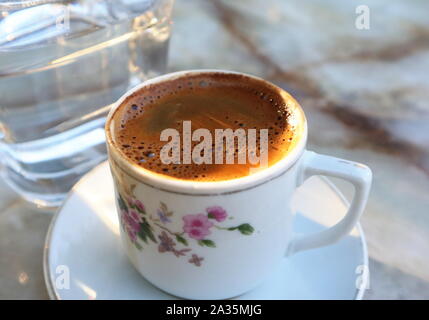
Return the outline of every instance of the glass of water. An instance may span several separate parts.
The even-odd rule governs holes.
[[[0,1],[0,162],[2,178],[24,198],[40,207],[56,207],[60,204],[71,187],[83,174],[106,158],[103,125],[110,105],[131,87],[149,78],[165,72],[171,23],[171,13],[174,0],[79,0],[60,1],[52,0],[9,1]]]

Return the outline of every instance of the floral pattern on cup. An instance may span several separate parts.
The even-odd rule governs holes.
[[[196,266],[201,266],[204,258],[194,253],[190,246],[190,241],[196,241],[197,244],[203,247],[216,248],[216,243],[209,238],[214,232],[223,231],[237,231],[244,235],[250,235],[254,232],[254,228],[250,224],[246,223],[234,226],[224,226],[220,224],[228,218],[227,210],[219,206],[213,206],[206,208],[205,213],[194,213],[187,214],[182,218],[183,224],[182,230],[171,230],[169,226],[173,212],[169,210],[166,204],[162,202],[154,214],[148,214],[144,205],[141,201],[132,196],[128,195],[126,202],[119,192],[117,201],[120,211],[120,218],[122,227],[130,240],[134,244],[137,249],[142,250],[145,244],[153,243],[158,244],[158,253],[172,253],[178,258],[188,256],[187,262]]]
[[[225,210],[222,207],[218,206],[211,206],[213,207],[206,208],[206,210],[208,218],[214,219],[218,222],[222,222],[223,221],[227,218],[227,214]]]
[[[200,213],[198,214],[189,214],[184,216],[183,219],[184,223],[183,230],[189,237],[198,240],[202,240],[206,238],[206,237],[211,234],[210,228],[214,225],[205,214]]]

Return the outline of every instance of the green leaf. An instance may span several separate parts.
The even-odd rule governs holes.
[[[244,235],[251,235],[254,231],[254,229],[250,224],[246,223],[238,226],[238,230]]]
[[[215,217],[212,213],[208,213],[207,217],[210,219],[215,219]]]
[[[152,239],[152,242],[157,243],[156,239],[153,233],[152,228],[145,218],[144,220],[143,218],[143,222],[139,224],[141,228],[139,233],[138,234],[142,240],[146,243],[148,243],[148,237],[151,241]]]
[[[135,245],[138,250],[142,250],[143,249],[141,245],[136,242],[135,241]]]
[[[123,199],[121,195],[118,192],[118,200],[117,198],[119,208],[122,210],[128,211],[128,208],[126,203]]]
[[[149,238],[155,243],[157,243],[157,241],[153,233],[152,228],[148,222],[144,219],[142,224],[141,225],[145,228],[145,232],[146,231]]]
[[[186,246],[188,246],[188,243],[186,239],[185,238],[178,234],[176,234],[176,240]]]
[[[139,213],[146,214],[146,212],[142,210],[137,206],[132,206],[132,208],[136,209]]]
[[[232,231],[238,229],[238,227],[231,227],[227,228],[227,230]]]
[[[216,247],[215,243],[211,240],[205,239],[204,240],[200,240],[199,243],[201,242],[201,244],[199,245],[206,246],[211,248],[215,248]]]
[[[142,240],[143,241],[146,243],[147,243],[147,235],[145,231],[144,232],[143,228],[139,231],[138,235]]]

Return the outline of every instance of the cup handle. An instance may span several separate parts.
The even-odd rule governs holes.
[[[367,202],[372,179],[372,172],[368,167],[362,164],[325,155],[321,155],[311,151],[305,151],[298,178],[298,185],[302,184],[309,177],[315,175],[323,175],[341,178],[352,183],[355,189],[354,197],[346,214],[343,219],[333,226],[325,230],[313,234],[307,235],[297,234],[293,236],[287,251],[287,255],[291,255],[297,252],[328,245],[334,243],[348,234],[358,221]]]

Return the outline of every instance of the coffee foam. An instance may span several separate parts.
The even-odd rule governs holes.
[[[234,154],[235,164],[200,164],[163,164],[159,157],[161,149],[166,142],[159,141],[162,129],[171,128],[177,129],[182,135],[181,127],[182,121],[192,120],[192,129],[207,128],[212,132],[216,129],[263,129],[268,128],[269,166],[278,161],[291,149],[295,138],[294,126],[289,123],[290,109],[281,90],[263,81],[238,74],[204,73],[188,75],[147,86],[129,96],[114,113],[114,142],[124,155],[134,163],[148,170],[174,178],[188,180],[209,181],[229,180],[249,175],[249,168],[256,166],[237,164],[238,150]],[[257,146],[259,147],[260,136],[257,134]],[[200,142],[192,142],[192,148]],[[257,155],[261,151],[257,148]]]

